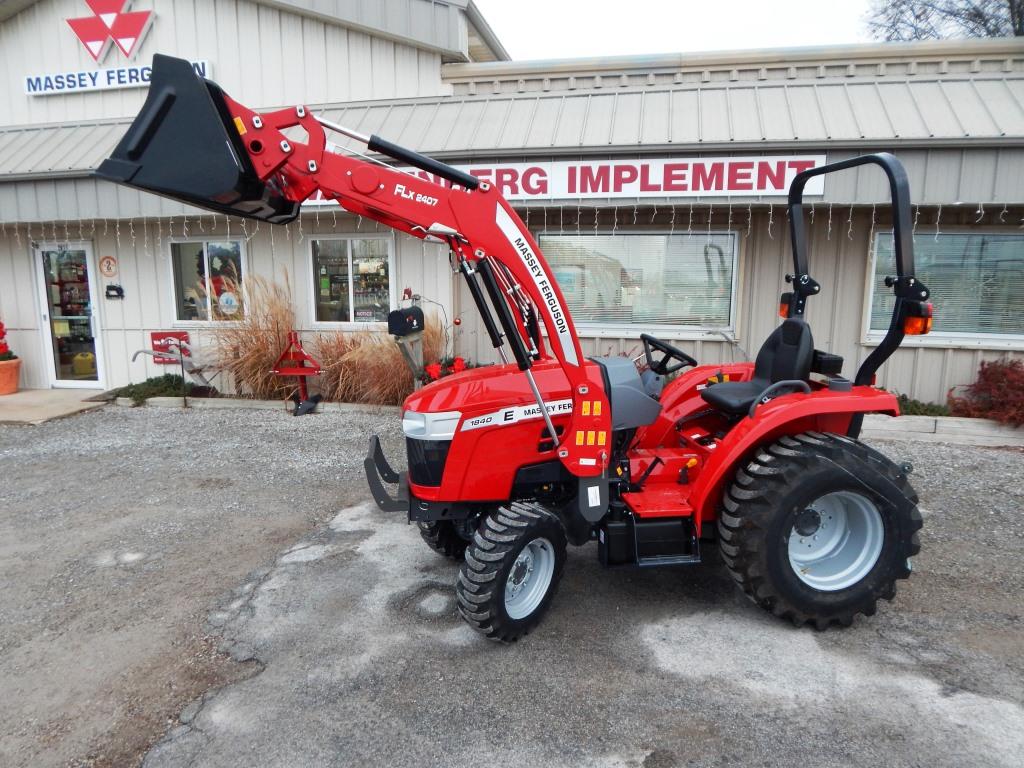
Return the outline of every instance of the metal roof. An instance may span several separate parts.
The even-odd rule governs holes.
[[[329,105],[319,109],[327,118],[364,133],[376,133],[404,146],[449,158],[607,154],[615,152],[659,153],[815,149],[922,147],[1009,146],[1024,141],[1024,78],[993,76],[886,81],[763,83],[685,88],[630,88],[611,92],[527,93],[484,96],[422,98]],[[82,175],[100,164],[126,130],[127,120],[0,129],[0,179]]]

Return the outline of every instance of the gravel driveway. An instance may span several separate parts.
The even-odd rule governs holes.
[[[109,409],[33,430],[0,429],[0,456],[10,482],[0,487],[4,590],[0,674],[18,693],[0,701],[0,764],[50,765],[91,752],[101,762],[126,755],[126,723],[149,718],[136,734],[157,737],[168,714],[171,728],[144,758],[146,768],[173,766],[579,766],[790,765],[1019,766],[1024,749],[1024,693],[1022,453],[917,443],[876,443],[884,452],[912,461],[925,515],[923,549],[894,603],[849,629],[819,633],[785,626],[742,598],[715,557],[695,568],[601,571],[593,546],[572,550],[556,601],[541,628],[515,646],[497,646],[478,637],[455,615],[451,592],[456,566],[428,550],[412,527],[367,505],[358,466],[369,430],[397,431],[393,414],[324,414],[298,420],[276,413]],[[190,653],[209,674],[190,683]],[[390,456],[401,455],[393,436],[385,447]]]

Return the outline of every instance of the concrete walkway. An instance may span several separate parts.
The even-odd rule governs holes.
[[[103,402],[84,402],[88,398],[100,394],[103,390],[95,389],[26,389],[10,395],[0,396],[0,423],[28,424],[37,425],[50,420],[64,417],[103,406]]]

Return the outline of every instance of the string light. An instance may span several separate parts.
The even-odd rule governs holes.
[[[692,201],[689,205],[689,211],[687,229],[687,237],[688,239],[692,237],[693,206]]]
[[[938,205],[936,218],[935,229],[934,241],[937,242],[940,234],[940,225],[942,209],[942,204]]]
[[[1005,223],[1005,218],[1008,212],[1007,204],[1004,205],[998,217],[998,221],[1001,223]]]
[[[747,214],[748,212],[747,221],[747,227],[745,237],[745,239],[749,239],[751,235],[752,231],[752,205],[748,202]]]
[[[730,197],[727,212],[727,224],[726,228],[727,232],[732,232],[733,209],[733,205]]]
[[[638,211],[638,205],[636,204],[634,205],[633,214],[633,226],[635,227],[637,223]]]
[[[848,227],[847,236],[848,240],[852,240],[853,218],[853,206],[851,205],[849,209],[848,223]]]
[[[134,228],[134,219],[129,219],[129,229],[132,245],[133,251],[136,246],[136,236]]]
[[[143,230],[143,248],[145,256],[149,256],[149,248],[148,225],[144,216],[142,220]]]
[[[106,237],[108,233],[108,222],[106,218],[103,218],[103,223],[104,227],[103,232],[103,236]]]
[[[578,199],[577,207],[576,228],[576,233],[578,237],[581,233],[580,229],[582,213],[581,203]]]
[[[979,202],[978,208],[976,212],[977,216],[976,215],[975,223],[980,223],[984,216],[984,210],[983,203]]]
[[[713,203],[709,204],[707,226],[707,242],[711,243],[711,232],[713,212],[714,208]]]
[[[815,213],[815,204],[813,200],[810,206],[810,210],[809,214],[810,222],[812,226],[814,225]]]
[[[774,225],[773,210],[774,206],[771,202],[769,205],[769,213],[768,230],[769,238],[773,240],[773,223]]]
[[[669,234],[670,238],[674,233],[675,225],[676,224],[677,206],[673,205],[672,204],[671,208],[670,233]]]
[[[64,234],[64,238],[65,242],[70,241],[70,232],[67,218],[63,222]]]
[[[162,244],[162,221],[158,216],[156,220],[157,237],[156,244],[157,250],[162,258],[163,253]]]
[[[915,212],[912,229],[912,240],[916,235],[918,225],[918,221],[920,214],[920,206],[916,204],[915,208]]]
[[[613,228],[611,233],[613,237],[617,234],[618,217],[618,206],[613,206]]]
[[[332,226],[336,231],[337,225],[337,204],[331,207],[332,215]]]
[[[598,231],[599,223],[599,206],[595,205],[594,210],[595,215],[593,229],[594,235],[596,235]]]
[[[21,246],[20,227],[17,225],[15,225],[14,229],[16,244],[19,250]]]
[[[874,236],[876,225],[876,204],[873,202],[871,212],[871,223],[869,233],[869,255],[873,258],[874,240]]]
[[[189,236],[188,225],[188,218],[186,213],[183,217],[182,226],[182,231],[183,237],[187,238]]]
[[[654,225],[656,216],[657,216],[657,206],[655,203],[652,208],[652,212],[650,222],[648,222],[652,225]]]
[[[828,209],[827,235],[827,240],[831,240],[830,239],[832,228],[832,211],[833,207],[830,201]]]

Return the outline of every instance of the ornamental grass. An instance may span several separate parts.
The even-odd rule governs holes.
[[[366,331],[343,332],[339,331],[319,334],[312,353],[321,365],[322,373],[318,380],[321,392],[326,400],[382,405],[400,405],[413,390],[413,377],[394,339],[384,332]],[[435,316],[429,314],[425,320],[423,339],[424,360],[427,364],[440,360],[445,353],[445,330]]]
[[[245,312],[237,322],[214,326],[212,333],[215,343],[213,367],[228,375],[237,393],[260,399],[282,399],[290,395],[296,385],[294,379],[284,379],[271,374],[273,366],[288,344],[288,332],[295,328],[296,320],[293,308],[290,282],[286,272],[283,283],[270,282],[259,276],[245,277]]]

